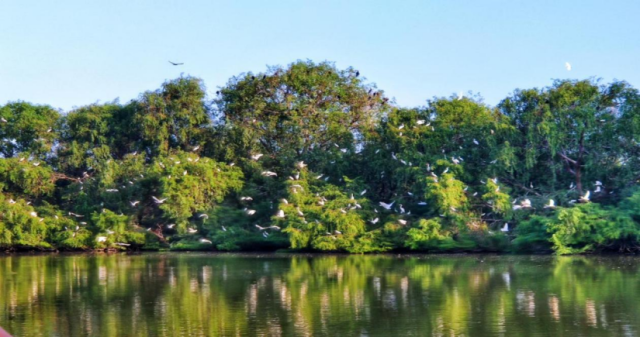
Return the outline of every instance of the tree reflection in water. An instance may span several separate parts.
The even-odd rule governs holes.
[[[534,335],[637,335],[640,312],[638,278],[640,259],[631,257],[566,257],[484,256],[481,260],[475,256],[381,256],[181,254],[136,255],[6,256],[0,258],[0,326],[17,336],[151,336],[215,336],[256,334],[272,336],[401,335],[472,335],[485,336]]]

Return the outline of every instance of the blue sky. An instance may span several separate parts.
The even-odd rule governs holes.
[[[548,0],[528,1],[507,0],[343,1],[116,1],[5,1],[0,4],[0,104],[17,100],[50,105],[67,111],[73,107],[120,98],[124,102],[136,97],[143,91],[157,89],[164,80],[178,77],[182,73],[203,78],[210,92],[225,84],[230,77],[248,71],[261,72],[269,65],[285,65],[299,59],[334,61],[339,68],[354,67],[402,106],[420,106],[432,97],[470,91],[481,94],[487,103],[494,105],[515,89],[548,86],[555,79],[601,78],[605,83],[618,78],[640,87],[640,67],[636,66],[640,55],[640,25],[637,20],[640,9],[640,1]],[[185,62],[184,66],[172,67],[167,60]],[[574,67],[569,73],[563,65],[568,61]]]

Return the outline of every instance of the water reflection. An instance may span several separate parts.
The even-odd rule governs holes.
[[[0,256],[0,326],[17,336],[225,336],[248,335],[285,336],[356,336],[420,335],[451,336],[467,335],[490,336],[533,335],[637,335],[640,314],[639,259],[628,257],[617,258],[483,257],[482,263],[474,256],[404,256],[332,256],[152,254],[136,256],[119,255],[89,256]]]

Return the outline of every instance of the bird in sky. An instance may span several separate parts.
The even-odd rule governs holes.
[[[168,62],[174,66],[177,66],[185,64],[181,62],[179,62],[181,63],[169,61]]]
[[[571,63],[567,62],[565,62],[565,67],[567,71],[571,71],[572,67]]]

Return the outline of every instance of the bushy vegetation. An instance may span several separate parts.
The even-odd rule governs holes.
[[[430,98],[423,107],[400,108],[352,68],[341,70],[329,63],[298,61],[286,67],[272,67],[262,74],[239,74],[209,98],[203,83],[198,78],[180,77],[125,104],[114,102],[84,106],[64,114],[48,106],[13,101],[0,107],[0,241],[1,249],[80,250],[90,249],[261,250],[287,249],[359,253],[398,251],[457,252],[463,251],[588,253],[597,252],[637,252],[640,247],[640,100],[639,92],[623,81],[604,85],[592,80],[557,80],[548,88],[517,90],[494,108],[478,99],[458,96]]]

